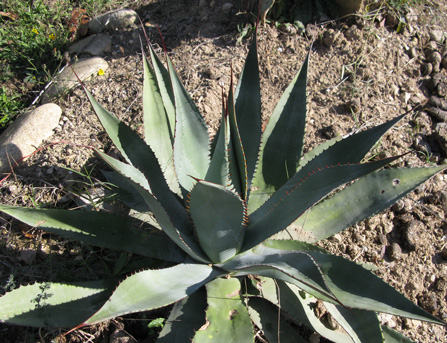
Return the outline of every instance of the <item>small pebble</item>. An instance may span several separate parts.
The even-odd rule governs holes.
[[[388,255],[391,261],[393,261],[400,260],[402,256],[402,250],[398,243],[393,243],[388,249]]]

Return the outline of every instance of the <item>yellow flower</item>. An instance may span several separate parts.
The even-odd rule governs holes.
[[[49,35],[49,37],[51,40],[55,40],[56,39],[56,35],[52,33]]]
[[[33,33],[38,34],[39,33],[37,29],[35,28],[33,28],[32,31]]]
[[[104,75],[104,70],[103,69],[99,69],[98,71],[98,75],[100,76]]]

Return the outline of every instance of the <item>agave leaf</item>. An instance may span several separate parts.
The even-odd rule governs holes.
[[[380,328],[382,328],[383,338],[384,338],[383,342],[386,343],[415,343],[414,341],[399,332],[396,331],[392,329],[387,326],[384,325]]]
[[[118,196],[118,200],[120,201],[130,208],[135,210],[139,212],[147,212],[151,210],[149,208],[142,197],[138,193],[134,191],[132,183],[129,182],[128,179],[123,176],[118,172],[114,171],[101,170],[101,172],[105,177],[108,182],[113,185],[112,190],[111,188],[110,193],[116,193]],[[140,172],[136,168],[135,171]],[[130,165],[124,164],[128,167]],[[148,183],[147,185],[148,189],[149,187]]]
[[[314,310],[317,306],[317,298],[300,290],[297,286],[286,282],[265,277],[257,277],[257,279],[252,281],[257,283],[253,285],[260,294],[260,296],[280,308],[282,313],[286,313],[288,317],[294,322],[298,324],[302,324],[311,329],[317,332],[324,337],[336,343],[353,343],[352,339],[345,332],[335,331],[328,328],[316,315]]]
[[[185,256],[166,236],[154,231],[139,230],[135,229],[127,219],[118,216],[103,212],[84,211],[80,216],[79,211],[73,211],[58,209],[38,209],[0,205],[0,211],[6,213],[30,226],[43,229],[46,231],[59,234],[70,239],[80,241],[97,246],[113,249],[127,251],[149,257],[177,262],[184,262]]]
[[[324,166],[339,164],[359,163],[383,135],[403,118],[407,115],[405,114],[380,125],[361,132],[344,137],[336,137],[319,145],[305,155],[296,170],[304,175]],[[260,190],[252,193],[251,199],[249,199],[249,213],[253,212],[267,200],[275,191],[272,186],[268,189]]]
[[[442,325],[446,324],[422,309],[410,301],[403,295],[365,268],[353,262],[340,257],[317,251],[314,246],[302,242],[288,241],[282,241],[268,240],[263,245],[277,249],[286,249],[290,251],[297,251],[305,252],[312,257],[315,262],[319,267],[324,276],[327,286],[335,296],[339,303],[332,299],[328,301],[337,304],[341,304],[346,307],[387,313],[391,314],[430,322]],[[308,248],[304,248],[307,244]]]
[[[240,135],[235,111],[232,85],[231,81],[227,107],[230,125],[231,128],[230,135],[231,140],[229,165],[230,167],[230,176],[232,183],[235,187],[236,191],[240,194],[243,199],[247,199],[248,191],[248,179],[246,158]]]
[[[205,322],[206,318],[205,314],[207,306],[205,289],[201,288],[199,290],[187,297],[181,300],[175,304],[163,328],[160,333],[156,343],[170,343],[174,342],[179,343],[190,343],[195,334]]]
[[[233,273],[238,276],[253,274],[264,276],[286,281],[295,284],[302,289],[309,293],[329,301],[337,301],[335,297],[327,286],[319,267],[311,255],[306,252],[288,251],[280,250],[260,245],[255,248],[244,253],[239,254],[219,265],[218,266]]]
[[[220,263],[237,254],[242,244],[245,229],[244,225],[245,213],[244,203],[238,195],[222,186],[204,181],[198,181],[191,192],[189,202],[189,212],[193,221],[197,238],[203,250],[213,263]]]
[[[132,186],[139,194],[153,213],[157,221],[161,228],[171,239],[177,245],[190,256],[194,259],[203,263],[209,263],[208,259],[197,244],[194,239],[190,236],[191,230],[189,223],[185,223],[185,218],[181,217],[180,219],[175,217],[171,219],[163,207],[156,198],[134,179],[136,174],[138,177],[138,173],[135,174],[135,168],[98,151],[101,157],[113,168],[124,176]],[[172,220],[176,220],[178,225],[174,224]]]
[[[257,188],[256,193],[272,193],[277,190],[293,176],[298,168],[303,148],[305,130],[306,110],[306,86],[309,54],[303,63],[302,67],[285,91],[275,108],[262,136],[262,141],[260,149],[260,158],[253,183],[253,187]]]
[[[395,125],[405,117],[408,114],[406,113],[382,124],[361,132],[354,134],[348,136],[339,141],[336,139],[330,141],[335,142],[316,156],[317,152],[323,150],[318,147],[316,152],[309,152],[310,156],[309,157],[316,155],[315,157],[309,160],[305,154],[303,163],[300,164],[300,168],[311,171],[318,167],[329,165],[337,164],[358,163],[362,161],[367,154],[383,136],[388,131]]]
[[[214,149],[212,149],[212,156],[209,168],[206,175],[205,180],[211,182],[223,185],[225,185],[230,188],[232,185],[230,178],[229,163],[229,157],[230,133],[230,124],[228,118],[228,114],[224,111],[219,129],[213,141]]]
[[[161,97],[162,97],[164,107],[168,121],[169,125],[171,141],[173,146],[174,139],[175,125],[175,116],[174,93],[172,87],[169,71],[165,67],[153,50],[151,46],[149,47],[151,58],[152,63],[156,77]],[[152,132],[148,133],[151,134]]]
[[[131,164],[143,174],[145,178],[151,181],[151,191],[162,204],[166,210],[179,226],[181,226],[188,222],[186,211],[172,192],[167,184],[157,159],[154,153],[144,140],[139,137],[137,133],[132,130],[109,112],[96,101],[88,91],[84,89],[99,119],[115,145],[127,160]],[[104,154],[96,150],[100,155],[105,160]]]
[[[239,280],[235,278],[218,278],[206,284],[208,307],[206,314],[206,323],[195,335],[193,341],[195,343],[209,342],[213,341],[218,342],[254,342],[254,336],[252,324],[246,307],[241,297],[241,286]]]
[[[151,148],[158,160],[165,177],[171,190],[180,195],[181,194],[174,169],[173,156],[173,138],[172,134],[173,130],[170,125],[164,106],[163,101],[154,71],[149,65],[145,56],[143,56],[144,81],[143,84],[143,105],[145,141]]]
[[[250,249],[276,233],[286,228],[292,223],[311,206],[337,188],[348,182],[356,179],[374,171],[390,163],[400,157],[393,157],[378,161],[361,164],[332,166],[330,165],[323,165],[309,172],[304,168],[298,172],[283,186],[257,210],[250,215],[250,222],[247,229],[243,250]]]
[[[351,337],[355,343],[372,343],[381,342],[382,338],[382,332],[380,323],[377,315],[375,312],[356,309],[349,309],[329,303],[324,303],[325,307],[332,316],[339,324]]]
[[[201,264],[190,264],[184,263],[166,269],[150,270],[139,272],[129,277],[120,283],[107,302],[91,317],[82,324],[88,325],[116,317],[121,315],[149,310],[166,306],[176,302],[192,294],[203,285],[216,277],[221,273],[207,265]]]
[[[209,166],[209,137],[206,124],[198,109],[183,86],[175,71],[171,61],[168,56],[168,63],[172,85],[175,97],[176,115],[175,137],[174,144],[174,163],[180,185],[186,191],[191,190],[194,182],[192,176],[200,179],[204,179]]]
[[[447,168],[447,166],[440,166],[429,168],[387,169],[372,173],[362,178],[353,184],[340,191],[330,198],[319,203],[311,208],[308,213],[299,218],[293,225],[293,226],[299,234],[299,240],[313,243],[325,238],[329,237],[358,222],[379,212],[384,210],[434,175],[439,172]]]
[[[0,298],[0,306],[2,314],[0,321],[20,325],[36,327],[72,327],[78,324],[92,315],[99,309],[111,294],[116,284],[114,281],[92,281],[68,284],[45,282],[24,286],[7,293]]]
[[[237,116],[237,124],[239,128],[239,132],[244,149],[247,168],[247,172],[249,188],[254,174],[258,157],[258,153],[261,140],[261,108],[260,85],[257,50],[256,37],[255,33],[245,63],[244,67],[234,94],[235,102],[235,112]]]
[[[301,337],[295,329],[286,321],[280,315],[282,310],[261,298],[254,297],[250,297],[248,303],[248,311],[251,318],[254,323],[264,334],[268,340],[269,343],[309,343],[305,339]]]

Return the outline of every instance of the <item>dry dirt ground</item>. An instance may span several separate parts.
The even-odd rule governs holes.
[[[441,95],[446,70],[441,68],[441,81],[436,81],[437,70],[427,74],[426,69],[432,50],[436,48],[442,54],[446,52],[443,43],[433,43],[433,32],[447,29],[447,8],[442,0],[412,8],[406,12],[404,29],[397,33],[398,20],[394,12],[385,8],[335,21],[320,19],[321,24],[308,26],[305,35],[268,25],[260,27],[258,36],[263,112],[266,119],[286,86],[291,81],[309,50],[311,54],[308,82],[308,116],[306,150],[329,138],[382,123],[420,104],[424,104],[432,95]],[[320,244],[332,252],[359,262],[374,264],[378,275],[425,309],[447,321],[447,174],[439,174],[389,210],[365,221]],[[228,87],[232,65],[236,76],[240,74],[250,41],[241,38],[236,25],[243,23],[245,16],[235,16],[241,1],[231,1],[235,5],[228,13],[222,10],[223,1],[212,1],[200,6],[198,1],[172,1],[147,1],[135,9],[141,17],[152,43],[161,53],[161,44],[156,27],[160,27],[168,51],[186,87],[202,111],[212,133],[218,124],[221,104],[221,86]],[[15,174],[1,184],[2,203],[30,206],[54,206],[72,208],[76,206],[69,191],[79,191],[100,179],[99,169],[103,166],[87,146],[96,146],[108,152],[114,151],[79,87],[57,103],[63,108],[63,118],[57,131],[48,143],[56,143],[41,150],[15,170]],[[1,221],[0,270],[0,285],[3,291],[33,280],[93,278],[110,274],[114,257],[109,253],[64,240],[19,224],[4,217]],[[141,124],[142,67],[139,35],[142,31],[140,26],[112,33],[112,47],[106,58],[110,65],[104,76],[97,76],[87,87],[104,106],[138,130]],[[425,111],[416,111],[382,140],[374,152],[384,157],[413,151],[399,161],[398,166],[423,166],[446,163],[446,154],[434,132],[436,121]],[[446,342],[445,328],[411,320],[382,316],[383,322],[403,332],[417,342]],[[49,341],[60,333],[43,330],[39,332],[1,325],[0,332],[2,342]],[[102,332],[101,338],[92,341],[108,341],[108,333],[125,322],[129,331],[130,321],[119,319],[107,326],[70,334],[65,340],[84,341]],[[91,181],[78,175],[67,168],[91,175]],[[134,324],[131,334],[139,336]],[[60,261],[70,264],[59,268]]]

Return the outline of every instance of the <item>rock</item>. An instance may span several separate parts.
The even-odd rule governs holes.
[[[352,25],[344,34],[347,40],[350,41],[358,42],[359,41],[362,39],[362,32],[356,25]]]
[[[418,296],[418,305],[422,307],[424,309],[433,314],[435,314],[438,310],[438,305],[436,295],[432,293],[428,293],[430,294],[426,294]]]
[[[442,58],[441,54],[437,51],[434,51],[430,53],[427,58],[427,61],[431,63],[433,67],[433,71],[435,72],[439,72],[440,70],[440,66],[442,59]]]
[[[79,41],[74,44],[68,49],[68,53],[72,56],[74,55],[87,54],[93,56],[102,56],[105,52],[109,52],[111,47],[111,37],[106,34],[97,34],[90,36]]]
[[[427,55],[431,52],[436,51],[438,50],[438,46],[436,42],[434,41],[429,41],[426,45],[424,49]]]
[[[42,141],[50,137],[53,133],[53,129],[57,126],[61,116],[62,110],[58,105],[51,103],[39,107],[21,116],[12,123],[4,132],[0,137],[0,172],[10,172],[10,166],[14,166],[20,159],[33,153],[37,147],[41,145]]]
[[[232,3],[226,2],[228,3],[224,3],[222,6],[222,10],[225,12],[229,12],[232,9],[233,5]]]
[[[400,199],[391,207],[392,211],[393,211],[399,214],[404,214],[410,212],[412,209],[412,204],[410,200],[408,199]]]
[[[427,113],[431,115],[432,117],[438,121],[443,122],[447,122],[447,111],[434,107],[431,107],[427,109]]]
[[[418,245],[419,238],[423,233],[425,228],[424,223],[421,222],[416,220],[412,220],[412,221],[408,223],[405,227],[403,231],[403,242],[406,248],[411,251],[415,251],[417,249]]]
[[[430,63],[423,63],[421,66],[421,74],[424,76],[430,75],[432,73],[433,69],[433,65]]]
[[[42,104],[49,103],[52,99],[57,98],[67,93],[73,88],[78,85],[78,79],[70,67],[66,67],[55,79],[50,87],[44,93],[41,100]],[[103,58],[97,57],[92,57],[90,58],[80,59],[72,66],[81,81],[84,81],[97,74],[101,68],[104,72],[108,67],[108,63]]]
[[[447,154],[447,123],[439,123],[435,125],[434,135],[436,139],[436,140],[440,146],[446,156]]]
[[[402,250],[398,243],[393,243],[387,250],[388,256],[392,262],[393,261],[400,260],[402,257]]]
[[[440,44],[442,44],[445,38],[445,33],[441,30],[433,30],[429,32],[430,40]]]
[[[429,100],[429,104],[441,109],[447,111],[447,100],[439,98],[440,97],[432,96]]]
[[[138,19],[138,15],[134,10],[128,9],[120,9],[122,10],[111,11],[98,16],[92,19],[89,23],[89,31],[94,33],[98,33],[105,30],[113,30],[122,29],[130,26],[134,24]]]

